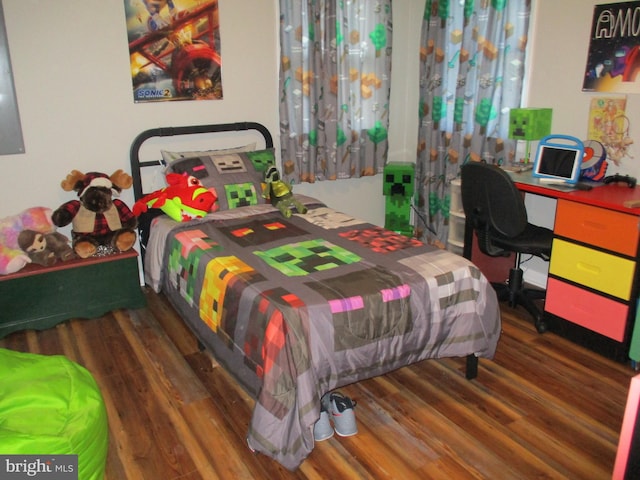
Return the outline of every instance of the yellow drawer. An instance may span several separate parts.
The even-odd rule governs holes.
[[[638,249],[639,231],[638,216],[632,215],[561,199],[557,205],[554,232],[557,235],[573,239],[609,250],[635,257]]]
[[[624,300],[629,300],[635,267],[635,262],[627,259],[578,245],[556,238],[553,242],[549,273],[602,292],[606,293]]]

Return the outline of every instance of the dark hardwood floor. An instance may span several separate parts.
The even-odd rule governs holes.
[[[337,437],[318,443],[310,456],[296,472],[290,472],[263,455],[251,453],[244,439],[254,403],[208,354],[198,350],[197,342],[163,297],[147,291],[148,307],[140,310],[119,310],[93,320],[72,320],[45,331],[17,332],[0,341],[0,347],[45,354],[63,354],[90,369],[100,386],[106,402],[110,427],[110,444],[106,474],[107,480],[284,479],[370,478],[419,479],[610,479],[630,380],[635,373],[628,365],[615,363],[550,333],[539,335],[522,312],[503,307],[503,332],[494,361],[481,359],[478,378],[469,382],[464,377],[464,359],[428,360],[340,390],[357,400],[358,435],[347,438]]]

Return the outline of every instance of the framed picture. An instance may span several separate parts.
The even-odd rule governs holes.
[[[222,63],[219,31],[218,0],[124,0],[128,36],[133,97],[135,102],[158,102],[184,100],[215,100],[223,98],[221,69]]]
[[[16,97],[7,38],[3,8],[0,0],[0,155],[16,154],[25,152],[19,113]]]
[[[637,75],[640,71],[640,33],[637,27],[637,17],[640,10],[640,6],[636,0],[624,2],[595,5],[594,10],[588,55],[583,84],[583,91],[594,92],[640,93],[640,79]]]

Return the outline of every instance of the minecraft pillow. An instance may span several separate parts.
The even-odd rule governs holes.
[[[263,181],[263,176],[267,166],[275,163],[274,149],[266,149],[257,151],[208,155],[203,155],[175,160],[167,168],[167,173],[172,172],[190,175],[198,179],[205,188],[214,188],[218,197],[218,210],[222,211],[248,205],[255,205],[265,203],[262,193],[261,185]]]

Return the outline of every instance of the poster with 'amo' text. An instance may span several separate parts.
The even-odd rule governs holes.
[[[640,93],[640,78],[638,74],[640,70],[640,2],[636,1],[596,5],[594,11],[587,62],[583,84],[583,91],[598,92],[633,93]]]

